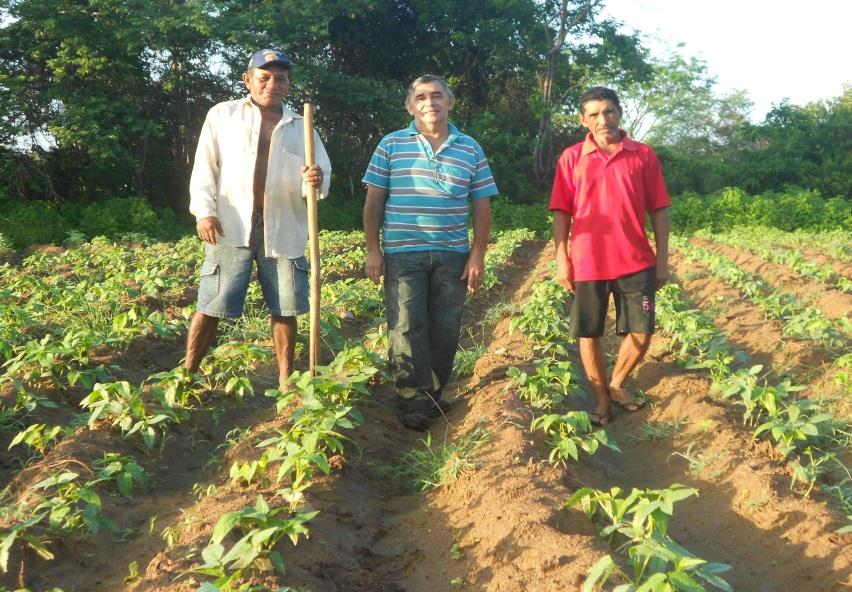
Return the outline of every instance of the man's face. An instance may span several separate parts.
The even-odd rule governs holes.
[[[592,100],[585,103],[582,107],[582,112],[580,116],[580,123],[591,131],[596,142],[600,145],[606,145],[619,142],[621,138],[619,126],[621,119],[621,114],[617,106],[610,100]]]
[[[265,68],[257,68],[243,74],[243,80],[250,93],[254,103],[263,108],[278,108],[289,90],[289,73],[287,69],[278,65],[271,65]]]
[[[414,117],[416,126],[424,124],[428,127],[439,126],[448,122],[449,112],[454,108],[454,98],[449,97],[440,83],[434,81],[421,84],[415,87],[406,105],[407,112]]]

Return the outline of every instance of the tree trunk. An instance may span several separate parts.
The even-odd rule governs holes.
[[[569,32],[588,19],[593,8],[600,4],[603,0],[575,0],[572,5],[571,0],[560,0],[557,13],[553,14],[545,25],[545,33],[548,43],[546,71],[540,79],[539,88],[542,111],[533,150],[533,171],[535,182],[539,189],[546,190],[554,167],[555,158],[553,140],[552,114],[554,110],[568,94],[568,90],[561,94],[558,100],[554,100],[553,87],[556,81],[557,68],[563,55],[562,51]],[[555,30],[555,36],[551,36]]]

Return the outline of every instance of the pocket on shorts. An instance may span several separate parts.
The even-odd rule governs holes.
[[[209,303],[218,295],[220,287],[220,268],[219,264],[214,262],[205,260],[202,264],[200,271],[200,282],[198,296],[199,305],[203,306]]]
[[[307,311],[309,299],[308,297],[310,268],[309,263],[306,258],[303,256],[298,258],[290,260],[292,265],[293,283],[293,294],[296,300],[294,308],[299,311]]]
[[[304,256],[291,260],[293,268],[293,278],[295,290],[297,294],[303,290],[301,289],[307,290],[309,281],[310,269],[309,263]]]

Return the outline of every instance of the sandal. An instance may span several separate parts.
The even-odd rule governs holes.
[[[610,401],[612,405],[628,412],[635,412],[641,409],[646,405],[646,401],[642,400],[631,399],[624,401],[613,400]]]
[[[611,420],[611,417],[609,413],[605,413],[587,412],[591,424],[596,427],[603,427],[609,424]]]

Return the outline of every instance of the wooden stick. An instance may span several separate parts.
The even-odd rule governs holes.
[[[311,376],[315,376],[315,368],[319,360],[320,322],[320,283],[319,279],[320,265],[317,212],[317,190],[308,184],[307,208],[310,254],[310,330],[309,353],[309,368]],[[304,103],[304,128],[305,162],[307,166],[313,166],[315,162],[314,151],[313,112],[311,103]]]

